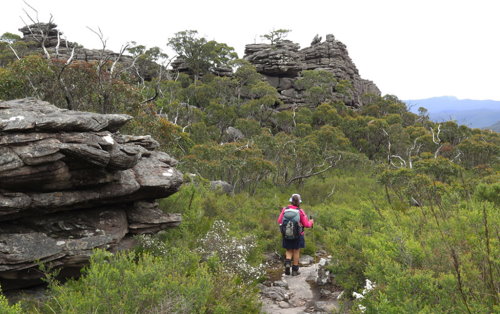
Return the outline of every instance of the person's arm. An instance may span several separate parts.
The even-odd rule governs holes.
[[[311,228],[313,226],[314,222],[314,220],[309,220],[307,216],[304,211],[305,210],[300,209],[300,221],[303,227],[307,228]]]
[[[282,224],[284,213],[284,208],[282,209],[277,221],[279,224]]]

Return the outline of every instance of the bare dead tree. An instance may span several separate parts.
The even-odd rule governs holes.
[[[98,61],[96,70],[98,77],[102,77],[102,70],[104,66],[109,60],[109,56],[105,53],[107,45],[107,41],[108,40],[104,39],[104,36],[102,31],[99,26],[97,31],[87,26],[87,30],[88,29],[95,34],[96,34],[100,41],[102,47],[100,51],[100,56]]]
[[[40,34],[34,32],[31,28],[29,24],[25,22],[22,16],[20,18],[29,31],[32,35],[35,40],[41,44],[42,48],[47,59],[50,60],[50,55],[47,50],[45,46],[46,37],[48,32],[43,33],[43,30],[40,30]],[[26,15],[29,20],[33,22],[33,24],[37,24],[41,25],[38,16],[38,11],[27,2],[23,1],[26,6],[32,10],[36,14],[34,19],[27,10],[23,8],[23,11]],[[34,93],[37,98],[42,98],[40,93],[38,89],[34,84],[30,76],[26,73],[26,78],[30,86]],[[11,43],[7,43],[9,47],[14,54],[17,59],[21,60],[19,55],[14,48]],[[52,21],[53,18],[51,14],[48,26]]]
[[[87,26],[90,31],[97,35],[101,43],[100,55],[98,59],[96,70],[98,83],[99,93],[100,111],[103,113],[107,113],[110,105],[110,101],[111,95],[109,90],[109,86],[113,81],[122,71],[117,72],[115,73],[116,66],[122,57],[124,52],[129,44],[122,45],[120,51],[116,57],[111,64],[111,65],[108,71],[106,65],[110,63],[112,60],[111,54],[106,52],[107,42],[102,31],[99,27],[95,30]]]
[[[383,128],[382,129],[382,130],[384,134],[387,138],[388,151],[387,158],[389,164],[395,168],[406,168],[407,166],[407,162],[399,155],[392,154],[391,150],[392,146],[389,133]],[[393,161],[393,159],[397,159],[399,161],[399,165],[396,165]],[[407,150],[407,155],[410,156],[411,154],[412,149],[408,149],[410,150]],[[409,158],[410,162],[409,161],[410,168],[412,167],[411,158]]]
[[[33,24],[37,26],[38,32],[35,32],[28,23],[27,24],[21,16],[21,19],[34,39],[39,43],[49,64],[49,70],[54,71],[55,67],[53,62],[52,57],[47,48],[46,43],[49,35],[50,29],[53,24],[53,17],[51,13],[48,23],[41,23],[39,17],[39,11],[30,5],[27,1],[23,1],[26,6],[34,13],[35,17],[33,17],[27,10],[23,8],[24,13]],[[70,89],[64,80],[63,73],[72,62],[74,58],[75,48],[73,46],[70,56],[63,65],[56,73],[58,85],[62,89],[66,103],[67,109],[73,109],[73,98]],[[59,50],[61,42],[60,31],[57,29],[57,43],[55,49],[56,59],[59,59]],[[29,84],[35,91],[38,97],[37,89],[28,77]],[[13,48],[11,48],[19,60],[19,57]],[[66,40],[66,46],[68,49],[68,44]]]
[[[438,147],[435,152],[434,154],[434,158],[438,158],[437,157],[443,145],[442,143],[441,145],[441,140],[439,137],[441,130],[441,124],[438,124],[438,127],[436,135],[432,127],[428,128],[431,130],[432,134],[432,139],[434,144],[438,145]]]
[[[39,12],[32,6],[26,1],[23,1],[25,5],[29,7],[35,14],[35,18],[34,19],[27,10],[23,8],[24,13],[31,22],[38,27],[39,33],[33,31],[31,27],[24,21],[21,16],[21,19],[33,37],[41,46],[47,59],[50,61],[51,57],[46,47],[46,42],[48,38],[50,27],[53,23],[53,17],[51,13],[50,15],[49,22],[45,24],[46,29],[41,28],[44,24],[41,23],[39,19]]]
[[[457,155],[451,159],[452,163],[453,161],[454,163],[457,158],[460,162],[460,158],[459,158],[462,154],[462,152],[460,151],[458,151]]]
[[[288,185],[295,181],[308,178],[314,176],[318,175],[325,172],[330,169],[336,166],[337,163],[341,160],[342,156],[341,153],[335,161],[335,156],[331,156],[327,157],[321,165],[318,165],[311,168],[306,174],[297,176],[287,181],[286,184]],[[313,172],[315,168],[321,168],[320,167],[324,167],[324,169],[314,172]],[[328,164],[328,166],[325,166],[325,164]]]
[[[156,83],[154,89],[155,92],[153,96],[141,102],[141,104],[145,104],[151,102],[155,100],[161,95],[164,93],[161,89],[161,83],[163,79],[163,69],[166,69],[174,59],[174,57],[173,57],[169,59],[166,65],[164,63],[160,63],[159,66],[159,75]],[[177,76],[176,76],[175,80],[176,82],[179,76],[179,72],[177,72]],[[139,74],[137,70],[138,76]]]
[[[407,149],[407,153],[408,159],[409,168],[412,169],[413,167],[413,159],[412,161],[413,156],[417,156],[419,153],[422,146],[422,144],[417,144],[417,142],[419,138],[415,138],[412,146]]]
[[[59,58],[59,49],[61,40],[60,36],[60,32],[58,29],[57,34],[57,43],[55,49],[56,54],[56,58]]]
[[[75,109],[74,106],[73,96],[64,80],[62,75],[66,68],[72,63],[74,56],[75,51],[75,47],[73,47],[72,51],[70,56],[61,68],[58,73],[58,82],[64,93],[65,100],[67,105],[67,108],[71,110]]]
[[[8,47],[9,47],[14,54],[17,59],[20,60],[20,58],[18,54],[10,42],[7,42]]]
[[[384,128],[382,130],[387,138],[388,146],[388,153],[387,158],[390,165],[396,168],[405,168],[407,167],[411,169],[413,168],[413,158],[419,154],[423,144],[419,142],[420,137],[415,138],[411,146],[406,147],[406,155],[404,159],[401,155],[392,154],[391,149],[392,147],[389,134]],[[399,161],[399,165],[395,164],[392,159],[396,159]]]
[[[114,71],[116,67],[117,64],[122,57],[126,49],[128,48],[129,44],[129,43],[124,44],[126,45],[122,45],[122,46],[117,57],[115,59],[110,69],[110,74],[113,78]]]

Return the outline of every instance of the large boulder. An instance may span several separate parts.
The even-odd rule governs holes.
[[[231,194],[233,191],[233,186],[229,183],[225,181],[219,180],[215,180],[217,181],[210,181],[210,189],[212,190],[221,192],[227,194]]]
[[[60,267],[64,271],[70,269],[78,269],[85,265],[94,248],[114,249],[127,246],[133,234],[152,233],[178,225],[181,220],[180,214],[167,214],[161,211],[154,200],[168,196],[177,191],[182,183],[182,175],[175,167],[177,162],[167,154],[156,150],[160,145],[149,136],[126,136],[116,131],[132,118],[126,115],[110,115],[64,110],[35,99],[12,100],[0,103],[0,283],[3,289],[24,287],[39,282],[40,273],[37,269],[40,262]]]

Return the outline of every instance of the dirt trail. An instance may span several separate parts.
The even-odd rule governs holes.
[[[324,300],[320,298],[320,287],[316,285],[316,280],[318,276],[318,263],[309,266],[300,268],[300,275],[297,276],[283,275],[281,280],[273,282],[273,286],[265,288],[262,298],[263,305],[262,310],[263,313],[276,314],[311,313],[329,313],[340,308],[335,296],[331,296]]]

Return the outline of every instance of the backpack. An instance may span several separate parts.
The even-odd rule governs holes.
[[[299,224],[300,218],[300,213],[299,209],[294,209],[286,207],[284,212],[283,219],[282,223],[280,227],[280,230],[284,238],[290,240],[294,240],[299,238],[301,229]]]

